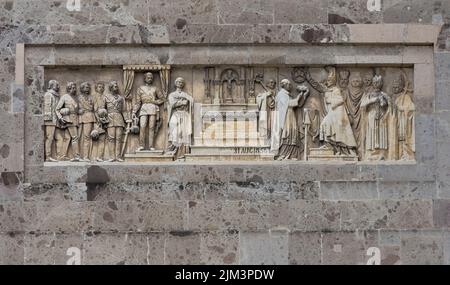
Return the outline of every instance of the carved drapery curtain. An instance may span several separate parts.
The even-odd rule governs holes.
[[[125,109],[124,116],[126,121],[130,121],[131,119],[132,106],[133,102],[131,93],[134,81],[135,75],[135,70],[125,69],[123,72],[123,87],[124,85],[123,95],[125,98]]]
[[[126,100],[127,99],[131,99],[131,92],[133,85],[135,76],[135,72],[136,71],[132,70],[127,69],[129,70],[124,70],[123,75],[123,83],[124,89],[123,94]]]
[[[170,70],[164,68],[160,70],[160,75],[162,91],[165,97],[166,98],[167,98],[169,90],[170,78]]]

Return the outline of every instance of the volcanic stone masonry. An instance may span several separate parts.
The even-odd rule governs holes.
[[[235,0],[115,1],[75,0],[0,0],[0,264],[450,264],[450,21],[450,1],[386,0]]]

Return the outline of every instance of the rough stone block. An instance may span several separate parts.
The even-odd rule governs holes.
[[[413,182],[396,182],[392,181],[390,182],[386,182],[380,181],[378,186],[381,199],[408,199],[406,200],[415,199],[431,199],[437,197],[437,186],[435,181]]]
[[[165,244],[165,260],[166,264],[173,265],[180,265],[189,264],[193,265],[201,263],[201,238],[200,234],[191,232],[171,232],[167,237]]]
[[[290,33],[292,29],[291,25],[257,25],[255,28],[253,38],[253,43],[280,43],[289,42],[290,38]]]
[[[306,231],[328,231],[339,230],[340,226],[340,215],[337,203],[328,201],[306,200],[298,200],[289,202],[289,208],[288,225],[291,230]]]
[[[277,5],[271,0],[264,0],[260,1],[256,0],[246,1],[245,2],[236,0],[230,1],[221,1],[217,3],[217,8],[218,12],[217,16],[219,24],[272,24],[274,19],[274,7]]]
[[[85,183],[63,184],[53,184],[47,183],[35,184],[27,183],[23,185],[23,200],[30,202],[46,202],[55,201],[59,202],[64,201],[87,201],[87,187]]]
[[[93,25],[97,25],[104,24],[118,26],[122,25],[143,24],[148,24],[149,9],[150,11],[147,1],[137,0],[139,1],[128,1],[114,0],[112,1],[96,1],[91,3],[90,24]],[[152,13],[154,13],[152,9]]]
[[[0,234],[0,264],[5,265],[20,265],[24,263],[24,234],[20,233],[10,233],[6,234]]]
[[[18,0],[14,2],[13,8],[14,14],[14,23],[19,24],[23,23],[32,24],[50,25],[53,24],[85,24],[89,22],[90,14],[90,2],[84,1],[80,1],[81,4],[78,11],[74,10],[79,7],[68,7],[65,2],[58,2],[47,0],[40,1]]]
[[[24,208],[24,203],[19,201],[20,202],[11,202],[7,202],[0,204],[0,233],[13,232],[19,232],[23,231],[27,228],[29,221],[30,223],[29,216],[30,213]]]
[[[272,231],[270,232],[242,232],[240,235],[240,264],[245,265],[284,265],[288,264],[289,252],[289,246],[288,242],[289,240],[288,233],[283,231]]]
[[[341,226],[342,230],[373,230],[382,228],[386,228],[389,213],[385,205],[379,200],[375,200],[373,201],[347,201],[339,202],[339,206],[341,217]]]
[[[449,228],[450,226],[450,200],[434,200],[433,203],[433,218],[434,226],[438,228]]]
[[[354,0],[350,1],[340,0],[332,0],[328,2],[328,24],[371,24],[382,23],[383,19],[383,11],[370,11],[367,7],[367,1]]]
[[[435,161],[436,155],[436,146],[435,123],[435,117],[431,114],[416,114],[415,120],[415,124],[416,130],[415,129],[416,138],[415,142],[416,144],[415,153],[416,162],[420,163],[432,165]]]
[[[450,111],[442,111],[438,113],[437,112],[435,121],[436,123],[436,140],[439,142],[446,142],[450,141]]]
[[[289,265],[316,265],[321,263],[321,234],[314,232],[291,232],[289,235]]]
[[[201,261],[202,264],[211,265],[219,265],[224,264],[231,265],[235,265],[239,264],[239,233],[236,231],[229,231],[227,232],[210,232],[201,234],[201,243],[200,247]]]
[[[386,200],[386,206],[389,214],[387,218],[387,228],[396,229],[424,229],[433,227],[432,208],[432,204],[431,200],[413,200],[409,201],[397,200]]]
[[[449,90],[450,86],[450,79],[438,80],[440,79],[437,79],[435,85],[436,83],[436,100],[435,98],[436,104],[435,102],[436,107],[436,111],[449,111],[450,109],[450,94],[448,90]]]
[[[231,229],[242,230],[259,230],[268,229],[273,226],[279,226],[282,219],[284,224],[287,222],[286,216],[287,212],[286,208],[280,208],[279,204],[269,201],[210,201],[209,200],[202,202],[189,201],[189,223],[188,228],[191,230],[227,230]]]
[[[147,264],[152,265],[163,265],[165,261],[165,242],[167,234],[161,233],[148,233],[147,236],[147,242],[148,246],[147,251],[148,252],[147,257]]]
[[[276,2],[274,13],[274,23],[277,24],[296,23],[315,24],[326,23],[328,22],[327,15],[327,0],[308,0],[300,2],[293,0],[282,0]]]
[[[24,240],[24,264],[29,265],[51,265],[55,264],[53,250],[55,243],[55,236],[52,234],[26,234]]]
[[[0,203],[11,201],[23,201],[23,174],[14,172],[2,172],[0,175]]]
[[[30,211],[36,211],[36,216],[30,218],[30,222],[27,226],[34,231],[48,232],[69,233],[79,232],[89,230],[92,228],[93,222],[92,218],[93,212],[92,204],[84,202],[56,201],[51,202],[26,202],[25,205],[30,208]]]
[[[402,234],[401,249],[401,260],[402,264],[407,265],[435,265],[442,264],[444,260],[444,250],[442,234],[441,233],[425,232],[417,234],[419,233],[409,233]]]
[[[0,145],[0,172],[22,172],[24,169],[24,133],[19,131],[12,131],[15,130],[23,130],[24,119],[23,118],[23,113],[9,114],[11,113],[0,112],[0,129],[4,130],[2,134]]]
[[[83,258],[83,233],[72,233],[70,234],[56,234],[54,238],[53,257],[54,255],[54,264],[59,265],[73,265],[78,263],[82,265],[84,261]],[[77,258],[81,258],[78,261]]]
[[[158,24],[172,26],[182,29],[187,24],[217,24],[217,12],[219,3],[213,0],[209,0],[198,2],[194,0],[190,0],[186,1],[182,0],[176,0],[171,2],[169,7],[167,2],[161,0],[149,1],[149,11],[150,9],[149,20],[149,24]]]
[[[350,181],[346,182],[342,181],[325,181],[320,183],[320,200],[364,200],[377,199],[378,197],[377,182],[373,181]]]
[[[93,229],[101,231],[105,230],[126,231],[149,231],[172,230],[180,230],[184,229],[186,203],[181,201],[157,201],[135,202],[120,202],[111,201],[107,202],[100,202],[93,204],[94,210],[94,216]]]
[[[322,242],[323,254],[323,264],[332,264],[361,265],[366,264],[370,256],[367,255],[367,250],[371,247],[378,247],[378,232],[373,232],[363,231],[361,232],[338,232],[324,233]]]
[[[434,68],[433,64],[424,64],[420,63],[414,65],[414,96],[416,109],[418,113],[425,114],[430,114],[434,112],[435,87]]]

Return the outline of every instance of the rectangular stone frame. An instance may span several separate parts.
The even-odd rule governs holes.
[[[265,182],[278,183],[280,176],[285,181],[370,181],[374,182],[385,181],[436,182],[436,169],[434,115],[435,88],[434,71],[434,47],[440,27],[429,25],[396,25],[341,25],[329,26],[331,36],[328,42],[306,42],[302,39],[293,37],[287,42],[267,44],[255,44],[241,39],[238,43],[217,41],[208,44],[180,39],[173,41],[157,39],[154,43],[150,42],[141,45],[131,44],[109,44],[92,42],[88,46],[81,40],[82,30],[72,38],[56,39],[58,35],[47,36],[47,41],[17,46],[16,88],[25,88],[24,104],[16,103],[18,111],[21,107],[24,111],[24,161],[25,183],[91,183],[88,171],[100,167],[106,171],[107,175],[94,183],[117,182],[160,182],[164,183],[179,182],[203,182],[207,183],[250,182],[258,176]],[[43,166],[44,153],[41,104],[44,91],[44,67],[67,66],[113,66],[159,64],[177,66],[225,64],[282,65],[290,66],[307,65],[414,66],[414,93],[416,108],[416,163],[389,162],[373,163],[363,162],[344,164],[340,163],[282,162],[232,162],[158,163],[141,165],[135,164],[79,164],[61,163],[55,166]],[[24,75],[21,80],[21,69]]]

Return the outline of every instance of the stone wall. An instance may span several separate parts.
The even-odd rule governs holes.
[[[450,264],[450,145],[450,1],[365,0],[343,1],[338,0],[182,1],[93,1],[81,0],[79,9],[68,1],[0,0],[0,7],[0,264],[65,264],[69,258],[67,248],[81,248],[82,263],[131,264],[365,264],[369,258],[366,251],[371,247],[379,247],[383,264]],[[282,162],[278,163],[171,163],[148,165],[74,165],[43,166],[42,102],[45,66],[145,64],[156,60],[165,64],[257,63],[262,64],[389,64],[414,66],[416,104],[419,112],[416,120],[417,162],[402,164],[339,164]]]

